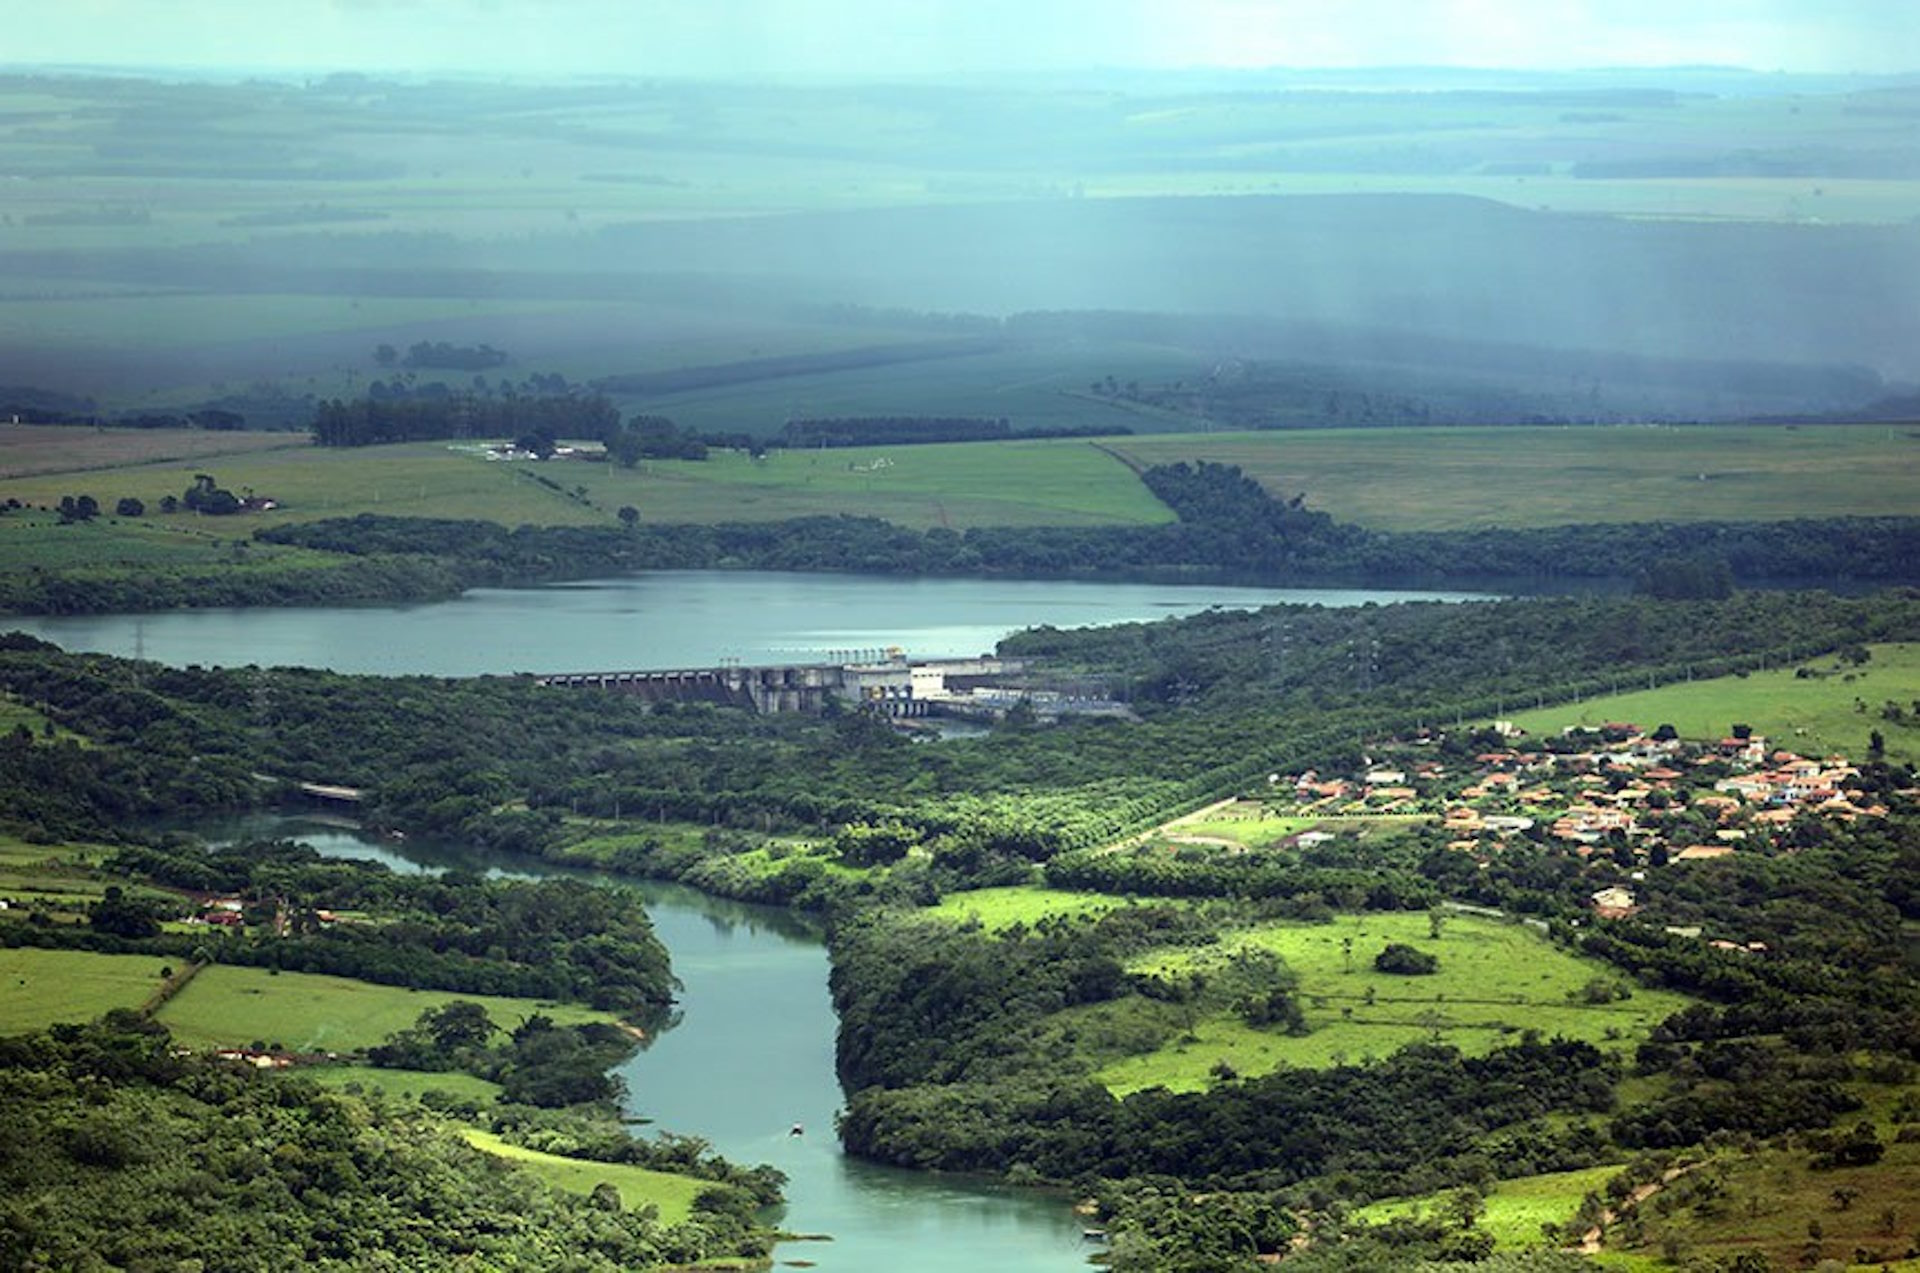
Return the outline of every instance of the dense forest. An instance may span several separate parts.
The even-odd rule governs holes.
[[[9,1268],[228,1268],[524,1267],[611,1270],[679,1264],[727,1254],[764,1257],[768,1242],[749,1218],[758,1198],[730,1182],[716,1182],[689,1220],[669,1228],[646,1210],[622,1210],[616,1196],[566,1194],[471,1147],[450,1124],[417,1106],[329,1091],[306,1079],[268,1075],[175,1048],[164,1029],[124,1012],[91,1026],[60,1026],[43,1035],[0,1037],[0,1094],[9,1112],[0,1142],[0,1263]]]

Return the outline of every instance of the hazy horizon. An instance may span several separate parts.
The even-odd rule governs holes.
[[[1920,71],[1920,27],[1907,0],[1696,0],[1680,12],[1656,0],[1352,0],[1335,6],[1311,0],[936,0],[904,7],[865,0],[715,0],[695,6],[655,0],[285,0],[263,7],[246,0],[197,0],[161,6],[145,0],[0,0],[9,33],[4,65],[105,69],[507,74],[519,76],[644,75],[703,77],[931,75],[1085,70],[1438,68],[1559,71],[1718,67],[1766,72],[1881,75]]]

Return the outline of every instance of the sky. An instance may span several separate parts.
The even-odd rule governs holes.
[[[1920,0],[0,0],[0,63],[295,71],[508,72],[530,76],[607,74],[713,76],[903,75],[1108,68],[1440,66],[1543,69],[1721,64],[1768,71],[1889,73],[1920,70]]]

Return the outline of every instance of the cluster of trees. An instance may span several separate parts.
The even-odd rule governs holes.
[[[568,1268],[599,1271],[688,1264],[724,1256],[765,1258],[769,1234],[749,1218],[753,1195],[719,1184],[688,1221],[668,1228],[649,1209],[624,1210],[611,1190],[588,1196],[564,1193],[471,1148],[453,1125],[421,1110],[329,1091],[306,1079],[262,1074],[177,1050],[163,1029],[120,1012],[92,1026],[57,1026],[49,1034],[0,1039],[0,1096],[8,1110],[6,1135],[0,1137],[0,1187],[10,1203],[0,1221],[0,1264],[10,1268],[147,1267],[439,1267],[474,1261],[490,1267],[551,1267],[560,1251]]]
[[[608,1070],[633,1051],[636,1041],[620,1030],[598,1024],[559,1026],[543,1012],[529,1016],[502,1037],[483,1006],[470,1001],[457,1000],[422,1013],[416,1023],[368,1051],[368,1060],[376,1066],[433,1072],[460,1070],[501,1085],[503,1101],[549,1109],[585,1105],[611,1105],[622,1095],[623,1083]]]
[[[399,875],[376,863],[325,860],[309,847],[288,843],[250,843],[211,849],[127,846],[107,864],[124,878],[178,889],[232,893],[284,932],[221,940],[203,950],[220,961],[335,974],[381,983],[476,993],[575,1001],[649,1020],[671,1005],[676,983],[638,897],[569,880],[491,880],[451,873],[433,877]],[[323,925],[316,916],[322,910],[350,910],[375,914],[380,922]]]
[[[658,415],[636,414],[620,427],[600,435],[610,460],[624,468],[633,468],[641,459],[663,459],[706,460],[708,451],[707,442],[691,431],[683,431],[670,419]]]
[[[218,485],[217,480],[210,474],[201,473],[194,476],[193,483],[180,498],[179,504],[190,511],[211,516],[224,516],[236,514],[245,507],[243,500],[231,491]],[[169,507],[165,511],[174,511]]]
[[[328,399],[317,404],[311,430],[317,446],[348,447],[440,439],[512,438],[543,432],[549,437],[601,437],[619,426],[619,413],[603,395],[550,395],[494,398],[462,393],[442,398],[383,399],[371,396],[354,400]]]
[[[407,348],[404,358],[392,344],[381,343],[374,349],[374,360],[383,367],[398,365],[411,368],[481,371],[504,364],[508,359],[507,353],[484,343],[476,346],[457,346],[445,341],[418,341]]]

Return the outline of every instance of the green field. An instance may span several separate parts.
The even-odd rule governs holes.
[[[580,465],[577,479],[603,507],[632,504],[645,522],[761,521],[822,514],[871,516],[914,528],[1031,525],[1138,525],[1172,521],[1172,515],[1122,464],[1083,440],[1057,440],[772,452],[759,462],[740,454],[716,453],[705,462],[648,462],[630,472],[598,465]],[[576,478],[571,472],[559,479],[571,486]]]
[[[157,460],[169,437],[132,432],[124,465],[96,445],[83,472],[23,471],[0,479],[0,497],[49,508],[64,494],[91,494],[107,508],[127,494],[148,503],[145,519],[62,528],[41,517],[0,518],[0,533],[30,533],[6,559],[59,564],[64,543],[74,557],[161,564],[212,554],[261,527],[364,512],[553,525],[612,524],[620,506],[632,505],[648,523],[766,520],[839,513],[877,517],[915,528],[1026,525],[1138,525],[1172,517],[1126,467],[1082,439],[773,453],[763,460],[717,451],[708,462],[647,462],[632,471],[585,462],[488,462],[476,447],[433,442],[342,451],[299,446],[194,459]],[[1444,530],[1499,525],[1519,528],[1576,523],[1908,514],[1920,482],[1920,440],[1907,431],[1864,426],[1810,428],[1698,426],[1687,428],[1566,428],[1309,430],[1250,434],[1171,434],[1110,439],[1107,444],[1146,465],[1203,459],[1240,465],[1280,496],[1306,493],[1308,505],[1341,519],[1387,530]],[[153,513],[161,496],[183,493],[198,472],[210,472],[227,488],[275,498],[279,509],[222,520]],[[40,435],[84,432],[22,427],[8,435],[24,448],[45,450]]]
[[[416,1100],[425,1092],[438,1092],[456,1098],[472,1100],[481,1105],[489,1104],[500,1092],[499,1085],[461,1071],[427,1072],[362,1065],[325,1064],[301,1066],[290,1072],[330,1087],[357,1086],[368,1091],[377,1090],[391,1097]]]
[[[1498,1251],[1545,1246],[1542,1224],[1562,1225],[1574,1215],[1587,1193],[1599,1193],[1620,1168],[1616,1164],[1579,1170],[1497,1181],[1484,1192],[1485,1209],[1477,1225],[1495,1237]],[[1395,1219],[1431,1215],[1445,1217],[1446,1191],[1414,1198],[1386,1200],[1357,1209],[1353,1216],[1366,1224],[1381,1224]]]
[[[534,1174],[551,1186],[575,1193],[590,1194],[600,1183],[611,1183],[618,1189],[623,1207],[629,1210],[648,1205],[657,1207],[661,1223],[674,1226],[690,1217],[694,1199],[714,1185],[710,1181],[623,1164],[602,1163],[564,1157],[515,1146],[488,1132],[469,1128],[461,1130],[468,1142],[484,1152],[509,1161]]]
[[[110,955],[79,951],[47,950],[32,948],[0,948],[0,1035],[36,1031],[57,1022],[87,1022],[114,1008],[138,1009],[161,987],[160,970],[169,964],[163,957],[146,955]]]
[[[108,517],[63,526],[55,514],[35,511],[0,517],[0,572],[46,570],[79,577],[112,572],[242,568],[259,572],[327,568],[338,561],[310,550],[252,542],[249,534],[260,523],[251,518],[220,521],[187,514],[129,519]]]
[[[1305,493],[1307,507],[1375,529],[1407,531],[1653,521],[1754,520],[1871,515],[1911,515],[1920,486],[1920,435],[1907,428],[1876,426],[1776,427],[1717,425],[1684,427],[1466,428],[1324,430],[1141,437],[1120,440],[1115,448],[1147,465],[1197,459],[1238,465],[1278,496]]]
[[[481,1003],[498,1026],[509,1030],[537,1011],[564,1025],[591,1022],[618,1023],[614,1016],[575,1005],[504,997],[412,990],[317,974],[275,973],[265,969],[216,965],[205,969],[155,1015],[185,1045],[204,1048],[246,1046],[257,1041],[297,1051],[348,1051],[371,1046],[414,1024],[421,1013],[458,999]]]
[[[1637,1236],[1616,1227],[1607,1237],[1607,1267],[1674,1268],[1663,1257],[1671,1248],[1686,1266],[1751,1250],[1763,1253],[1776,1269],[1814,1266],[1866,1270],[1916,1270],[1920,1263],[1914,1252],[1914,1200],[1920,1197],[1920,1142],[1898,1140],[1884,1120],[1875,1129],[1886,1147],[1883,1159],[1868,1167],[1813,1169],[1808,1148],[1785,1139],[1745,1152],[1722,1154],[1700,1163],[1639,1205],[1640,1229]],[[1841,1119],[1840,1131],[1853,1127],[1858,1115]],[[1851,1191],[1843,1207],[1835,1196],[1838,1189]]]
[[[1725,736],[1733,723],[1745,723],[1781,747],[1817,757],[1837,752],[1857,762],[1866,758],[1870,732],[1881,733],[1889,757],[1910,762],[1920,761],[1920,714],[1912,706],[1920,697],[1920,644],[1871,645],[1869,662],[1858,667],[1829,657],[1803,663],[1819,674],[1800,678],[1794,668],[1771,669],[1746,675],[1680,683],[1521,713],[1513,717],[1515,724],[1534,735],[1552,735],[1569,726],[1595,726],[1605,722],[1631,722],[1650,730],[1662,723],[1672,723],[1684,739],[1715,739]],[[1883,719],[1882,708],[1889,700],[1903,709],[1900,722]]]
[[[1273,923],[1226,934],[1217,946],[1146,955],[1130,963],[1130,971],[1157,974],[1198,972],[1222,964],[1241,950],[1265,950],[1279,956],[1299,979],[1296,993],[1311,1032],[1300,1038],[1248,1026],[1237,1016],[1220,1013],[1197,1020],[1185,1037],[1150,1053],[1112,1061],[1096,1076],[1118,1094],[1158,1085],[1181,1091],[1210,1087],[1213,1067],[1223,1061],[1244,1077],[1266,1073],[1280,1066],[1316,1067],[1381,1058],[1405,1044],[1437,1038],[1471,1054],[1484,1052],[1531,1029],[1624,1050],[1645,1037],[1652,1026],[1689,1002],[1678,994],[1633,986],[1631,998],[1597,1005],[1569,1000],[1592,980],[1620,981],[1619,974],[1604,964],[1565,953],[1525,926],[1469,916],[1447,916],[1440,940],[1430,939],[1427,914],[1372,913],[1325,924]],[[1376,972],[1371,961],[1388,942],[1403,942],[1439,956],[1440,968],[1434,975],[1409,977]],[[1353,940],[1350,960],[1343,942]]]
[[[776,520],[811,515],[867,515],[918,528],[950,526],[1146,524],[1171,520],[1171,514],[1118,462],[1083,441],[923,446],[773,454],[761,461],[723,451],[704,462],[646,462],[632,470],[589,462],[492,462],[478,446],[429,443],[338,450],[300,447],[195,461],[145,461],[78,472],[34,473],[0,480],[0,498],[49,509],[64,495],[92,494],[107,510],[128,494],[146,502],[148,516],[63,527],[49,514],[0,518],[0,534],[20,534],[6,560],[56,568],[90,559],[171,566],[220,557],[228,539],[245,538],[258,528],[365,512],[545,525],[614,524],[618,507],[631,504],[650,523]],[[161,497],[184,493],[198,473],[210,471],[224,488],[273,498],[280,508],[219,519],[156,512]]]
[[[179,893],[115,878],[98,870],[100,863],[114,852],[101,846],[78,844],[41,845],[28,843],[15,837],[0,835],[0,897],[8,900],[14,907],[1,922],[19,922],[33,909],[62,920],[84,919],[87,907],[101,898],[108,886],[119,885],[130,896],[155,898],[177,907],[183,905]]]
[[[939,903],[923,913],[928,916],[955,922],[976,921],[989,931],[998,932],[1019,924],[1030,926],[1040,919],[1058,915],[1098,914],[1128,904],[1121,899],[1107,895],[1050,889],[1034,886],[1007,886],[967,890],[945,894]]]
[[[79,530],[110,538],[115,557],[127,555],[120,543],[155,542],[185,553],[195,538],[214,542],[247,538],[262,527],[370,512],[401,516],[486,519],[511,526],[526,523],[552,525],[613,523],[614,511],[590,509],[522,476],[525,465],[488,463],[471,449],[456,449],[442,442],[346,450],[320,449],[309,445],[186,461],[140,461],[119,467],[99,466],[83,473],[32,474],[0,481],[0,500],[15,498],[36,507],[55,507],[62,495],[92,494],[108,515],[80,528],[52,525],[48,533]],[[252,493],[280,504],[275,510],[212,519],[184,511],[169,515],[158,512],[159,501],[166,495],[181,496],[203,471],[237,494]],[[148,512],[140,519],[116,519],[109,514],[124,495],[142,499]],[[554,462],[540,471],[571,488],[577,479],[573,466]],[[0,518],[0,534],[30,519]],[[250,552],[271,553],[270,546],[256,545]]]
[[[1255,802],[1238,802],[1174,821],[1156,829],[1149,839],[1175,844],[1198,842],[1236,849],[1260,849],[1311,829],[1331,833],[1351,833],[1363,838],[1389,838],[1411,827],[1434,821],[1426,815],[1388,814],[1324,818],[1269,815]]]
[[[137,465],[184,461],[214,464],[224,457],[307,446],[306,436],[271,433],[206,431],[183,429],[139,430],[116,428],[54,427],[0,423],[0,481],[38,474],[69,474],[60,493],[81,493],[72,485],[80,480],[76,475],[102,469],[122,469]]]

